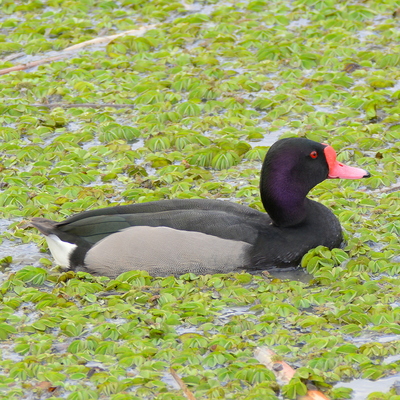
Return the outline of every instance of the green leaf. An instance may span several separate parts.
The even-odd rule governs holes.
[[[139,137],[140,133],[138,129],[128,126],[120,125],[116,123],[107,123],[101,127],[101,132],[99,136],[100,141],[104,142],[108,142],[119,139],[123,139],[129,141]]]
[[[4,340],[8,338],[11,335],[17,333],[17,331],[14,326],[10,325],[6,323],[0,323],[0,339]]]
[[[290,399],[294,399],[299,396],[304,396],[307,392],[307,388],[306,386],[300,379],[296,378],[292,378],[289,384],[283,386],[282,388],[282,392],[284,396]]]
[[[232,151],[227,151],[229,152],[220,153],[214,156],[211,162],[211,166],[214,168],[219,170],[226,169],[238,164],[241,160],[239,156],[236,152]]]
[[[385,54],[377,60],[378,69],[379,68],[395,67],[398,66],[400,63],[400,55],[398,54]]]
[[[336,349],[336,352],[340,354],[355,353],[359,352],[358,351],[358,347],[354,345],[350,344],[346,344],[341,346]]]
[[[199,105],[193,102],[189,101],[181,104],[177,107],[177,110],[182,117],[193,116],[199,116],[201,113],[201,109]]]
[[[47,278],[48,274],[47,271],[41,268],[34,267],[32,266],[28,266],[16,272],[16,278],[24,282],[29,282],[35,285],[42,285]]]
[[[155,151],[159,151],[168,149],[171,147],[171,143],[168,137],[157,136],[150,139],[146,142],[146,145],[150,150]]]

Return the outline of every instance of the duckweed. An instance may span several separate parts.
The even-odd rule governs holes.
[[[189,3],[159,0],[132,2],[54,1],[45,5],[39,1],[7,2],[1,4],[0,70],[54,55],[70,46],[100,37],[148,27],[138,35],[118,37],[68,53],[63,59],[2,75],[0,92],[0,209],[1,221],[0,336],[1,368],[0,398],[11,400],[32,396],[56,399],[184,399],[183,393],[169,375],[172,366],[197,398],[236,399],[272,399],[302,395],[310,381],[333,398],[350,398],[350,389],[332,386],[339,381],[361,378],[376,380],[399,372],[399,361],[385,362],[400,353],[399,302],[399,125],[399,21],[396,1],[334,5],[331,1],[297,0]],[[332,209],[344,226],[344,248],[331,250],[319,247],[304,256],[300,268],[311,275],[306,283],[282,279],[272,273],[153,278],[144,272],[131,271],[114,280],[59,270],[44,252],[34,262],[15,257],[10,243],[19,246],[32,242],[45,251],[44,238],[26,224],[31,217],[38,216],[59,220],[84,210],[128,203],[177,198],[222,198],[262,209],[257,187],[260,164],[272,139],[295,135],[329,143],[339,152],[338,160],[370,170],[372,177],[361,181],[324,181],[309,195]],[[254,359],[254,348],[267,345],[288,362],[300,367],[294,380],[280,389],[273,374]],[[371,393],[368,398],[396,399],[395,388],[385,393]]]

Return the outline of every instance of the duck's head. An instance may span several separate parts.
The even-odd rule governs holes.
[[[307,193],[315,186],[327,178],[357,179],[371,176],[368,172],[362,169],[345,165],[337,161],[335,151],[331,146],[304,138],[286,138],[278,141],[271,146],[265,158],[261,173],[260,189],[263,205],[277,226],[288,226],[300,223],[305,217],[304,203]]]

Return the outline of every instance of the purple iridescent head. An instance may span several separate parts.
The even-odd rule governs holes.
[[[357,179],[370,176],[365,170],[344,165],[336,160],[336,152],[330,145],[323,144],[304,138],[287,138],[278,141],[271,146],[265,158],[261,173],[260,190],[263,203],[266,210],[276,225],[284,227],[297,225],[303,221],[306,215],[306,195],[312,188],[327,178]]]

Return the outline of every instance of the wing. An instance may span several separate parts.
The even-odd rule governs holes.
[[[53,232],[59,231],[71,237],[79,237],[92,245],[109,235],[132,226],[149,226],[154,227],[163,226],[181,230],[199,232],[226,239],[242,241],[249,243],[254,243],[260,229],[271,221],[267,214],[258,211],[245,206],[225,201],[194,199],[183,200],[179,199],[136,204],[124,206],[119,206],[84,212],[52,226]]]

